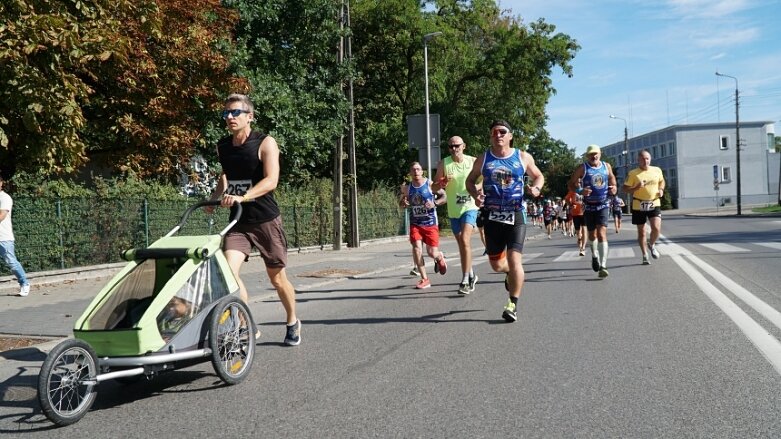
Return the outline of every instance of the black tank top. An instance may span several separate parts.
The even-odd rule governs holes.
[[[218,142],[218,148],[219,160],[228,181],[227,193],[233,195],[243,195],[253,186],[264,178],[263,164],[259,157],[260,144],[268,135],[253,130],[243,145],[233,146],[231,136],[223,138]],[[272,191],[262,196],[242,204],[243,211],[238,223],[249,224],[257,224],[272,220],[280,215],[279,208]],[[231,218],[234,214],[235,208],[231,208]]]

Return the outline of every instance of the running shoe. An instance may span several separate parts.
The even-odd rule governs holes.
[[[651,255],[653,259],[657,259],[660,257],[660,253],[659,252],[655,247],[655,246],[656,245],[650,247],[650,249]]]
[[[591,266],[591,267],[594,272],[598,272],[600,268],[598,260],[596,257],[592,257]]]
[[[650,262],[647,256],[648,255],[643,255],[642,260],[642,265],[650,265]]]
[[[432,287],[428,278],[425,279],[422,279],[418,281],[415,288],[420,289],[424,289]]]
[[[600,267],[599,270],[598,275],[600,278],[604,278],[608,277],[609,274],[607,269],[605,268],[607,267]]]
[[[512,303],[512,301],[508,299],[508,303],[504,308],[502,315],[503,318],[506,322],[511,323],[517,321],[516,304]]]
[[[459,284],[459,286],[458,293],[462,295],[468,295],[470,292],[469,284],[465,282],[463,282]]]
[[[444,255],[442,255],[439,260],[435,260],[435,272],[436,272],[442,275],[445,275],[447,270],[447,264]]]
[[[476,275],[475,275],[469,278],[469,290],[470,292],[474,292],[476,284],[478,280],[478,276]]]
[[[30,287],[30,285],[28,284],[26,285],[22,285],[18,294],[17,295],[21,297],[25,297],[29,295]]]
[[[414,267],[410,270],[409,274],[410,276],[414,276],[416,277],[420,276],[420,274],[417,268],[418,267]]]
[[[301,323],[299,319],[292,325],[286,325],[286,336],[284,340],[284,344],[290,346],[298,346],[301,342]]]
[[[579,256],[585,256],[585,251],[581,249],[580,251],[579,249]]]

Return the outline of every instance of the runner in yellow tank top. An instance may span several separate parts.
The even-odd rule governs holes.
[[[462,138],[453,135],[448,142],[450,156],[439,162],[433,186],[434,191],[442,187],[446,190],[448,215],[453,232],[458,244],[463,275],[459,288],[458,293],[464,295],[474,291],[477,278],[472,269],[471,240],[472,233],[476,225],[478,209],[473,199],[466,189],[466,178],[471,171],[476,157],[463,154],[466,146]]]

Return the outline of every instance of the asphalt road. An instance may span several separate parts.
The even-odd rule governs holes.
[[[478,240],[474,239],[478,290],[465,298],[455,294],[460,277],[452,238],[442,243],[451,264],[445,277],[431,273],[433,288],[421,291],[413,289],[408,244],[395,241],[348,251],[296,256],[291,276],[298,289],[299,314],[303,322],[303,344],[293,348],[283,346],[282,308],[258,269],[248,270],[245,278],[255,286],[251,308],[263,331],[250,377],[237,386],[224,386],[207,363],[127,386],[110,381],[100,385],[98,399],[84,419],[70,427],[53,429],[35,403],[35,382],[46,347],[38,347],[0,361],[4,391],[0,414],[0,430],[6,437],[230,437],[501,437],[781,437],[781,320],[777,320],[781,306],[781,218],[665,217],[661,259],[642,267],[631,224],[618,234],[610,232],[610,277],[601,281],[590,268],[588,257],[577,257],[574,240],[556,233],[551,240],[533,236],[524,250],[527,281],[519,306],[519,322],[507,325],[500,317],[506,298],[501,275],[491,273]],[[78,307],[78,300],[60,300],[57,311]],[[28,313],[22,304],[16,309],[3,312]],[[64,327],[68,318],[50,320]],[[98,288],[100,280],[82,281]],[[86,295],[77,282],[70,286]]]

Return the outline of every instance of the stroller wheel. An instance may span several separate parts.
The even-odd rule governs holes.
[[[254,334],[254,324],[248,308],[241,300],[234,296],[228,296],[217,304],[210,317],[209,326],[209,345],[212,351],[212,362],[216,373],[226,384],[236,384],[243,380],[249,372],[254,356],[255,345]]]
[[[60,426],[70,425],[80,420],[91,407],[97,395],[96,390],[98,370],[95,351],[85,342],[77,339],[68,339],[57,345],[48,355],[41,368],[38,385],[38,399],[43,412],[48,419]]]

